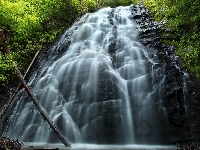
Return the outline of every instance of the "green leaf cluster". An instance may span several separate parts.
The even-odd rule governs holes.
[[[41,21],[36,11],[35,12],[35,7],[29,2],[21,0],[17,1],[0,0],[0,19],[1,25],[8,26],[8,24],[13,31],[14,31],[17,36],[17,38],[24,38],[29,36],[33,33],[31,32],[40,26],[40,21]]]
[[[0,55],[0,71],[1,69],[0,78],[0,82],[1,84],[5,84],[7,83],[9,78],[11,78],[11,76],[10,71],[11,73],[14,72],[12,65],[12,63],[8,56],[9,55],[2,56],[4,55]]]
[[[101,5],[104,7],[108,6],[111,7],[123,6],[127,6],[132,4],[136,4],[137,2],[137,0],[101,0]]]

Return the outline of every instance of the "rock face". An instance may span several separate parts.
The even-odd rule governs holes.
[[[148,51],[151,55],[152,59],[155,57],[159,57],[160,63],[154,67],[164,68],[165,72],[159,74],[161,77],[164,73],[166,76],[163,85],[164,90],[165,98],[164,104],[167,110],[168,118],[170,125],[170,131],[171,133],[169,141],[181,143],[184,142],[198,141],[200,138],[200,95],[199,90],[200,81],[196,80],[193,76],[188,73],[186,69],[182,67],[181,61],[179,59],[175,54],[176,48],[172,45],[165,44],[161,42],[162,36],[159,34],[165,32],[170,32],[170,31],[162,27],[162,23],[156,22],[145,7],[140,5],[132,6],[132,14],[131,18],[138,24],[138,29],[140,32],[140,41],[147,47]]]
[[[38,58],[40,62],[38,67],[30,77],[29,82],[36,96],[56,125],[72,143],[75,142],[106,144],[128,144],[132,143],[141,144],[171,144],[175,142],[191,140],[198,138],[199,134],[198,123],[196,123],[198,111],[194,106],[198,103],[198,99],[197,88],[186,71],[182,68],[177,56],[175,56],[175,47],[162,43],[159,34],[162,29],[162,24],[157,22],[149,15],[148,11],[145,7],[138,5],[133,5],[129,7],[121,7],[113,9],[107,8],[100,10],[96,13],[86,15],[67,30],[51,51],[46,59],[44,53]],[[1,124],[1,135],[8,135],[21,140],[40,142],[59,142],[55,137],[53,132],[49,131],[49,127],[44,123],[39,114],[21,90],[16,97],[21,101],[15,101],[10,112],[4,119],[4,124]]]

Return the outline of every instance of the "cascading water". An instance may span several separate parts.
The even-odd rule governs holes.
[[[114,9],[110,8],[104,8],[94,13],[85,15],[69,29],[67,30],[56,45],[51,50],[52,52],[49,57],[47,62],[41,62],[40,67],[36,73],[32,76],[29,83],[31,89],[54,123],[67,139],[72,143],[122,144],[137,144],[162,143],[165,139],[169,137],[167,115],[163,102],[165,95],[162,86],[165,79],[165,69],[156,67],[159,61],[156,57],[150,58],[145,48],[138,40],[137,24],[131,18],[131,14],[130,7],[119,7]],[[4,120],[2,135],[9,137],[16,138],[21,141],[51,143],[58,143],[60,142],[48,125],[41,117],[34,105],[24,93],[22,89],[18,94],[10,112],[10,116]],[[160,116],[164,119],[159,123]]]

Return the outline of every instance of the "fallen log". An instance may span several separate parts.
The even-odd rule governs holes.
[[[27,94],[28,94],[35,105],[44,119],[45,119],[56,134],[58,137],[66,147],[71,147],[71,143],[70,145],[65,138],[59,131],[48,116],[47,115],[45,111],[41,105],[39,103],[36,98],[31,91],[23,78],[21,73],[18,68],[15,62],[13,61],[12,56],[9,50],[7,50],[7,52],[13,64],[13,66],[16,72],[17,76],[20,80],[22,84],[27,92]]]

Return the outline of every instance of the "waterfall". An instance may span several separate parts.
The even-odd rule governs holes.
[[[52,49],[47,59],[41,62],[38,71],[33,74],[28,83],[32,91],[55,125],[71,143],[121,144],[139,144],[161,143],[169,137],[169,125],[168,118],[164,104],[165,95],[163,87],[166,76],[164,67],[158,67],[159,61],[157,57],[151,58],[145,46],[138,41],[138,26],[131,17],[131,6],[126,7],[108,8],[99,9],[97,12],[85,15],[66,31]],[[3,136],[19,139],[20,141],[44,143],[58,143],[60,142],[54,133],[49,127],[48,123],[43,120],[35,107],[22,89],[17,95],[9,113],[9,117],[4,118],[4,122],[1,131]],[[159,123],[160,117],[163,117]]]

